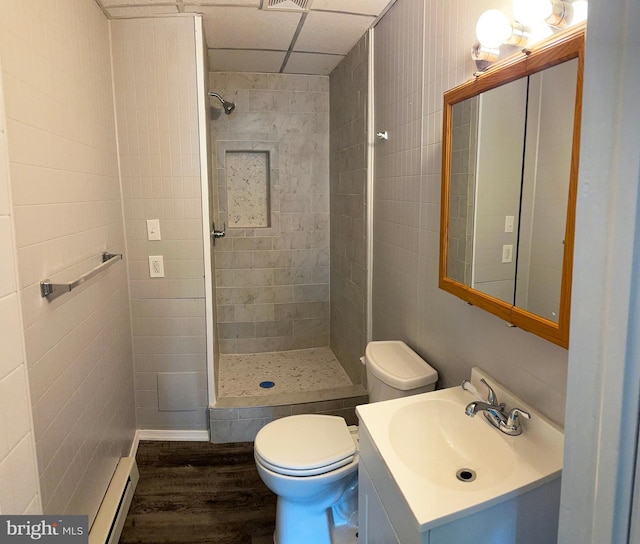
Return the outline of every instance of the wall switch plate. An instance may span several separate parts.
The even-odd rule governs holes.
[[[511,263],[513,259],[513,247],[512,243],[507,245],[503,245],[502,252],[502,263]]]
[[[163,256],[149,256],[149,272],[151,278],[165,277],[164,270]]]
[[[506,233],[510,233],[514,232],[514,221],[515,217],[511,215],[509,215],[505,217],[505,225],[504,232]]]
[[[150,219],[146,221],[147,225],[147,235],[149,241],[161,240],[161,236],[159,219]]]

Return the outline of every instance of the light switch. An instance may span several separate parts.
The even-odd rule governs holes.
[[[148,219],[147,222],[147,233],[149,241],[161,240],[161,236],[159,219]]]
[[[149,272],[151,278],[159,278],[165,276],[164,271],[163,256],[149,256]]]
[[[505,218],[505,227],[504,232],[506,233],[510,233],[514,232],[514,221],[515,217],[511,215],[507,215]]]
[[[513,247],[512,243],[507,245],[503,245],[502,252],[502,263],[511,263],[513,259]]]

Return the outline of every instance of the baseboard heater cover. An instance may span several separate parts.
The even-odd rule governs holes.
[[[94,522],[89,533],[89,544],[118,544],[139,477],[136,461],[134,457],[124,457],[120,459]]]

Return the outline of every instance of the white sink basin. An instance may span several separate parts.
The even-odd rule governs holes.
[[[382,402],[359,406],[357,410],[362,432],[368,433],[391,476],[407,503],[421,531],[488,507],[535,488],[560,476],[562,467],[563,434],[559,428],[487,376],[487,380],[494,388],[500,401],[507,403],[507,409],[518,407],[530,412],[533,418],[522,422],[523,432],[520,436],[508,436],[491,425],[480,412],[473,419],[464,413],[466,405],[476,399],[472,394],[458,387]],[[471,380],[480,392],[486,390],[478,381],[485,376],[477,369],[473,369]],[[461,480],[455,475],[461,470],[466,471]]]
[[[473,489],[485,489],[511,475],[515,465],[514,452],[496,429],[491,429],[483,415],[479,414],[473,418],[466,416],[460,403],[444,398],[434,398],[428,394],[397,409],[390,419],[389,439],[397,458],[401,461],[419,477],[427,479],[434,484],[463,492]]]

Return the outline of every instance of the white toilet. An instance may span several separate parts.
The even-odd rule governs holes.
[[[347,427],[345,419],[335,416],[311,414],[285,417],[269,423],[258,432],[254,446],[257,470],[265,484],[278,496],[274,544],[335,544],[339,542],[355,542],[355,529],[350,532],[344,529],[357,526],[357,477],[358,455],[357,427]],[[365,354],[366,371],[370,403],[434,390],[438,373],[402,341],[380,341],[368,343]]]

